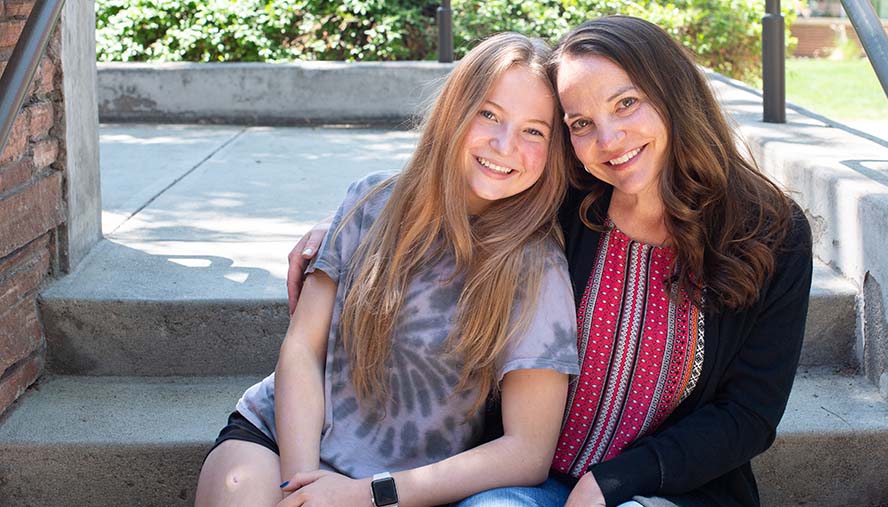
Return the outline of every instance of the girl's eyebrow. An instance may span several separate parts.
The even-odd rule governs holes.
[[[502,111],[506,110],[504,108],[494,101],[487,98],[483,104],[489,104]],[[529,122],[536,123],[543,125],[546,127],[551,129],[551,124],[543,120],[535,119],[530,119]]]

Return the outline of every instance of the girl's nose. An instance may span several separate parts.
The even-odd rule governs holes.
[[[504,125],[491,139],[491,145],[495,151],[502,155],[510,155],[514,150],[517,142],[515,133],[512,128]]]

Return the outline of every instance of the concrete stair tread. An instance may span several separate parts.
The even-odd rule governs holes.
[[[43,446],[64,445],[104,446],[108,445],[147,446],[205,445],[213,440],[243,391],[262,377],[257,376],[203,377],[101,377],[49,375],[43,378],[18,401],[0,423],[0,446],[39,445]]]
[[[274,367],[279,346],[288,324],[285,282],[285,272],[277,275],[266,270],[272,262],[285,271],[287,254],[293,242],[193,244],[168,245],[177,254],[152,254],[149,264],[139,260],[146,253],[108,239],[96,246],[84,266],[42,292],[40,302],[49,346],[48,367],[54,373],[98,375],[189,375],[260,374]],[[855,287],[824,264],[816,262],[802,364],[844,366],[851,363],[855,328]],[[181,265],[203,261],[202,268]]]
[[[65,505],[119,505],[128,498],[140,498],[139,505],[187,505],[192,501],[198,472],[204,456],[242,391],[259,378],[250,376],[189,378],[98,377],[50,376],[19,401],[0,423],[0,475],[7,478],[0,491],[18,505],[43,505],[61,487],[73,490]],[[888,487],[876,478],[888,467],[888,403],[881,399],[873,386],[861,378],[822,369],[801,369],[774,447],[754,461],[765,505],[851,505],[877,505],[888,500]]]

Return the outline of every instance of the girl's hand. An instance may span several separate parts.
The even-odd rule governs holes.
[[[350,478],[333,472],[319,470],[314,472],[298,473],[281,489],[286,496],[277,507],[346,507],[367,506],[371,505],[370,479],[359,480]]]
[[[606,503],[602,492],[592,473],[586,473],[580,479],[572,491],[564,507],[605,507]]]

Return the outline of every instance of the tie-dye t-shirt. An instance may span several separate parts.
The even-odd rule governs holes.
[[[339,320],[345,295],[344,283],[339,282],[328,341],[324,383],[325,417],[320,444],[321,468],[334,470],[352,477],[367,477],[380,472],[405,470],[439,461],[477,445],[483,428],[483,411],[466,418],[477,395],[477,389],[455,394],[462,362],[444,354],[444,346],[454,320],[456,305],[463,283],[460,277],[453,278],[454,258],[445,254],[441,259],[412,279],[393,332],[391,355],[391,395],[384,409],[371,402],[360,404],[351,383],[349,364],[339,332]],[[524,335],[510,343],[498,362],[500,378],[511,370],[535,368],[551,369],[568,374],[578,374],[575,307],[565,258],[559,247],[553,242],[537,305]],[[321,270],[338,282],[346,279],[350,259],[392,192],[390,184],[361,203],[362,197],[392,174],[375,173],[351,185],[328,233],[308,271]],[[237,410],[267,435],[276,440],[274,412],[274,374],[246,391],[237,404]],[[359,205],[333,242],[331,236],[347,213]]]

